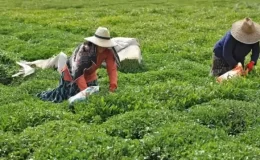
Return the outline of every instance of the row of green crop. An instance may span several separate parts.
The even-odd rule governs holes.
[[[235,1],[165,1],[135,1],[128,2],[118,1],[77,1],[72,4],[71,1],[45,1],[38,5],[40,0],[28,1],[13,1],[2,0],[0,8],[0,113],[0,159],[165,159],[260,159],[259,126],[259,73],[258,65],[248,77],[242,77],[220,85],[216,83],[214,78],[208,76],[214,43],[231,27],[231,23],[236,20],[248,15],[257,22],[258,18],[259,2],[252,3]],[[32,60],[49,57],[62,51],[70,55],[75,46],[82,41],[84,37],[92,35],[98,26],[106,26],[110,29],[112,37],[121,36],[134,37],[140,40],[144,61],[144,65],[138,66],[130,61],[124,62],[119,70],[119,87],[115,94],[108,94],[108,80],[105,68],[99,70],[99,82],[101,89],[98,95],[91,96],[89,100],[75,105],[75,114],[69,110],[67,101],[59,104],[41,101],[34,94],[58,86],[59,74],[53,69],[43,70],[37,69],[33,75],[27,77],[11,78],[11,75],[18,71],[19,67],[14,62],[18,60]]]
[[[31,158],[36,159],[126,159],[172,159],[187,158],[192,159],[196,158],[201,159],[259,159],[260,149],[258,129],[251,128],[246,132],[236,137],[229,136],[221,129],[210,129],[195,122],[197,118],[200,124],[203,118],[206,119],[204,113],[209,111],[203,107],[199,109],[195,109],[191,111],[192,118],[188,118],[190,114],[184,114],[167,110],[141,110],[130,112],[108,119],[105,123],[98,125],[88,125],[69,120],[59,120],[48,122],[36,127],[29,127],[19,134],[15,135],[10,132],[0,132],[0,146],[1,144],[0,157],[8,159],[27,159]],[[234,109],[234,113],[226,113],[226,118],[222,112],[223,116],[217,119],[220,122],[214,122],[214,112],[212,113],[213,117],[209,116],[212,120],[211,122],[220,127],[226,124],[231,124],[238,123],[242,117],[238,118],[239,112]],[[228,120],[227,116],[234,114],[238,116]],[[250,121],[250,118],[246,117],[244,119]],[[200,111],[201,117],[197,117]],[[231,126],[228,125],[223,128]]]

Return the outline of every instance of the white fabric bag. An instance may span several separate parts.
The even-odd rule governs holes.
[[[71,97],[68,99],[70,105],[71,104],[72,104],[79,101],[82,101],[89,97],[91,94],[96,93],[99,91],[99,86],[91,86],[89,87],[88,87],[84,90],[83,90],[75,95]]]

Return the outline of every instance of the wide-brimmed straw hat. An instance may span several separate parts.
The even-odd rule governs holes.
[[[96,31],[94,35],[95,36],[84,38],[84,39],[97,45],[98,46],[107,48],[116,46],[117,44],[113,41],[111,40],[110,33],[108,29],[104,27],[99,27]]]
[[[248,44],[252,44],[258,42],[260,39],[260,25],[254,22],[249,18],[244,18],[246,19],[240,20],[232,24],[231,33],[232,36],[237,40],[243,43]]]

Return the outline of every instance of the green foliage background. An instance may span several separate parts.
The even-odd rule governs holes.
[[[251,17],[255,22],[260,22],[260,2],[256,0],[250,0],[243,2],[236,0],[219,1],[215,0],[206,1],[200,0],[148,0],[97,0],[93,1],[79,0],[72,1],[66,0],[0,0],[0,130],[0,159],[140,159],[260,159],[260,139],[259,132],[260,128],[259,107],[260,103],[259,64],[248,77],[238,78],[220,85],[216,83],[214,78],[208,76],[211,64],[212,50],[214,45],[230,28],[232,23],[247,16]],[[20,69],[14,62],[20,60],[34,60],[49,57],[62,51],[70,55],[74,48],[83,41],[83,37],[92,36],[98,26],[104,26],[108,27],[113,37],[135,37],[140,41],[144,62],[144,66],[129,69],[133,64],[126,62],[119,72],[119,86],[117,92],[113,94],[108,94],[108,79],[104,67],[99,70],[99,82],[101,86],[101,93],[92,96],[88,101],[76,104],[74,115],[68,108],[68,102],[56,104],[39,100],[35,94],[41,91],[54,88],[58,85],[59,74],[53,69],[41,70],[37,69],[35,74],[28,77],[12,79],[11,75]]]

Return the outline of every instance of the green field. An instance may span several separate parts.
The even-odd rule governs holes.
[[[0,160],[33,159],[37,160],[56,159],[109,159],[113,160],[130,159],[162,160],[175,159],[260,159],[260,68],[258,63],[253,72],[246,77],[237,78],[222,84],[217,84],[214,78],[209,76],[213,46],[230,28],[232,23],[245,17],[251,17],[255,22],[260,22],[260,0],[250,0],[243,2],[236,0],[146,0],[77,0],[73,1],[65,0],[0,0]],[[43,70],[37,69],[35,74],[29,76],[12,79],[11,75],[18,72],[19,68],[14,61],[25,60],[29,61],[49,57],[62,51],[70,55],[74,48],[83,41],[84,37],[92,36],[98,26],[108,27],[113,37],[133,37],[139,40],[144,61],[142,68],[131,69],[122,67],[119,72],[118,91],[113,94],[108,94],[108,77],[105,69],[99,69],[99,82],[101,89],[100,93],[92,96],[88,101],[75,104],[75,115],[68,108],[68,101],[56,104],[39,100],[35,95],[42,91],[54,88],[58,85],[59,77],[58,72],[52,69]]]

